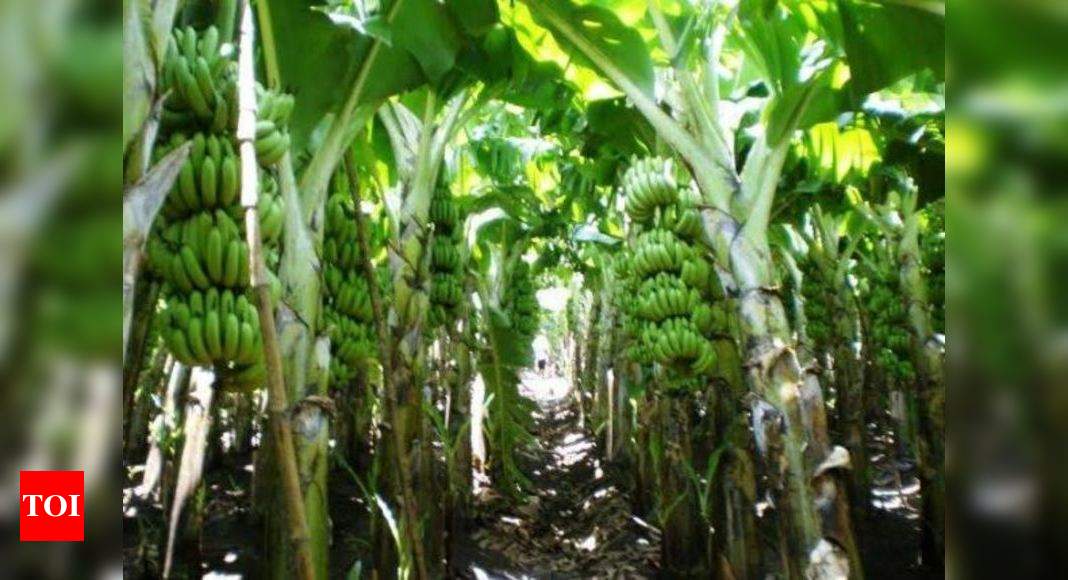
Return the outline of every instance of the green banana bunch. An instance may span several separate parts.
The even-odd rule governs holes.
[[[713,270],[711,265],[704,259],[700,257],[694,257],[683,264],[680,271],[680,279],[688,286],[701,291],[703,295],[710,296],[715,282],[713,278]]]
[[[161,88],[163,93],[169,94],[162,113],[162,121],[166,128],[197,126],[219,132],[223,131],[229,126],[230,108],[227,97],[234,92],[236,85],[236,72],[232,60],[222,55],[218,30],[213,25],[200,33],[189,27],[175,29],[168,41],[168,47],[161,74]]]
[[[813,258],[805,258],[797,261],[802,274],[800,293],[803,299],[803,308],[805,315],[805,329],[808,336],[818,348],[822,349],[830,348],[833,338],[833,329],[832,322],[836,316],[830,301],[834,288],[829,285],[827,280]]]
[[[703,338],[689,320],[683,319],[669,319],[657,327],[651,343],[651,348],[658,362],[663,365],[690,364],[698,359],[709,346],[707,340]]]
[[[446,234],[450,234],[457,226],[459,222],[459,211],[453,202],[446,195],[435,195],[431,201],[429,209],[428,217],[431,222],[435,224],[437,232]]]
[[[183,165],[173,188],[167,197],[162,212],[167,219],[177,219],[197,212],[222,208],[229,209],[239,207],[240,177],[239,160],[229,139],[197,132],[191,139],[182,134],[174,134],[168,142],[157,148],[156,157],[161,157],[188,141],[192,142],[189,157]]]
[[[706,303],[701,303],[694,308],[691,315],[691,320],[702,335],[707,337],[713,334],[716,329],[714,325],[715,320],[712,306]]]
[[[325,231],[329,239],[339,245],[349,244],[356,245],[358,240],[353,202],[347,191],[330,194],[326,208],[326,214]]]
[[[324,308],[324,321],[331,343],[330,377],[337,385],[346,385],[373,360],[378,357],[378,340],[373,325],[373,310],[371,305],[369,288],[364,273],[364,259],[358,243],[355,208],[346,173],[339,171],[331,178],[330,193],[326,203],[323,250],[323,281],[327,296]],[[390,289],[389,269],[377,269],[377,283],[385,296]],[[373,231],[369,242],[374,247]]]
[[[684,391],[707,386],[707,377],[718,371],[718,358],[713,340],[727,332],[725,313],[721,304],[713,303],[718,285],[715,271],[698,244],[704,236],[704,226],[699,210],[700,196],[692,186],[678,187],[671,162],[656,157],[634,161],[619,181],[625,198],[625,209],[633,221],[640,224],[638,235],[632,239],[629,250],[613,261],[614,277],[618,282],[614,301],[621,313],[620,321],[627,343],[625,351],[630,359],[642,365],[659,365],[665,373],[663,388],[669,391]]]
[[[649,277],[661,272],[680,272],[684,264],[694,259],[695,252],[689,245],[679,239],[672,233],[662,230],[651,230],[638,237],[635,245],[632,262],[633,272],[640,280]]]
[[[461,266],[461,258],[460,253],[455,244],[451,243],[447,238],[436,238],[432,246],[431,265],[434,272],[447,273],[458,273]]]
[[[261,238],[265,244],[275,244],[279,239],[283,230],[284,222],[284,214],[283,201],[280,195],[268,195],[261,193],[258,200],[257,210],[260,222],[261,234]]]
[[[711,344],[706,342],[701,353],[691,366],[693,372],[699,375],[714,375],[718,368],[718,356],[716,350]]]
[[[223,209],[212,212],[201,212],[188,219],[170,224],[157,232],[146,246],[151,269],[178,290],[188,292],[194,289],[206,290],[210,287],[231,288],[246,287],[249,283],[249,264],[248,249],[238,224]]]
[[[692,208],[680,210],[672,229],[676,235],[683,239],[696,242],[700,240],[703,235],[704,227],[698,210]]]
[[[427,319],[428,327],[432,329],[448,324],[455,319],[458,307],[464,300],[463,278],[464,258],[461,247],[462,240],[461,217],[448,189],[439,186],[432,198],[428,212],[428,218],[433,225],[435,235],[430,248],[430,260],[431,280],[429,296],[430,306]]]
[[[891,377],[906,383],[910,383],[916,379],[915,369],[911,361],[911,335],[903,293],[900,289],[900,282],[897,272],[893,270],[894,262],[885,258],[867,262],[866,292],[862,292],[863,305],[870,319],[870,336],[868,342],[874,355],[874,361],[879,368]]]
[[[463,286],[458,276],[452,275],[442,275],[433,277],[431,284],[430,297],[431,303],[451,309],[454,308],[463,302]]]
[[[695,290],[688,288],[667,288],[648,293],[639,298],[640,303],[638,309],[641,318],[658,322],[668,318],[677,317],[689,317],[693,311],[701,302],[700,294]]]
[[[260,333],[258,311],[243,293],[236,294],[229,290],[219,291],[212,287],[203,292],[193,291],[187,294],[173,293],[166,297],[164,307],[160,314],[165,343],[172,354],[181,362],[192,365],[224,365],[230,362],[241,364],[253,364],[262,358],[262,339]]]
[[[270,167],[277,163],[289,149],[290,143],[288,125],[295,101],[291,95],[268,90],[257,84],[257,116],[255,148],[258,162],[265,167]]]
[[[364,322],[373,322],[373,312],[368,289],[365,279],[359,274],[351,273],[342,280],[337,292],[333,297],[333,305],[338,311]]]
[[[647,222],[654,217],[657,208],[674,204],[678,201],[678,189],[675,179],[672,161],[653,157],[634,161],[624,173],[621,179],[622,190],[625,196],[625,210],[634,221],[641,223]]]
[[[519,261],[514,267],[502,298],[502,306],[513,326],[523,335],[530,336],[536,333],[539,327],[540,306],[536,298],[534,285],[532,279],[529,265],[523,261]]]

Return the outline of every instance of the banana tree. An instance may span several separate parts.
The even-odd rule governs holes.
[[[470,3],[461,15],[452,8],[428,0],[395,0],[391,2],[359,2],[322,10],[317,2],[259,2],[257,7],[268,85],[291,87],[299,96],[293,119],[292,136],[296,154],[307,148],[315,150],[297,178],[291,153],[287,152],[281,164],[280,185],[287,209],[284,246],[280,270],[285,296],[277,318],[286,366],[286,383],[295,402],[325,395],[328,359],[315,353],[328,352],[320,320],[321,298],[318,257],[322,243],[322,215],[329,182],[351,140],[390,96],[431,83],[439,83],[454,68],[460,48],[482,34],[498,18],[495,4],[484,1]],[[324,576],[328,527],[325,470],[302,474],[320,573]],[[318,405],[303,405],[298,449],[305,459],[301,465],[322,465],[326,455],[326,417]],[[273,577],[286,577],[290,558],[274,510],[266,509],[270,560],[266,565]],[[430,166],[423,162],[421,184],[433,175]],[[416,200],[405,213],[413,216],[412,208],[425,212],[425,204]],[[270,506],[271,494],[261,494],[266,506]],[[269,464],[262,472],[271,473]]]
[[[944,559],[945,537],[945,409],[944,345],[935,332],[932,321],[934,310],[928,296],[928,282],[920,248],[919,234],[925,214],[918,206],[919,194],[910,180],[897,183],[903,191],[892,191],[885,204],[875,206],[857,199],[857,208],[885,241],[897,273],[897,284],[911,341],[911,361],[915,371],[913,385],[907,385],[906,394],[915,410],[909,421],[913,447],[916,454],[923,501],[921,548],[926,562],[939,563]]]
[[[527,480],[517,467],[513,454],[518,447],[532,441],[526,426],[529,407],[519,398],[519,371],[532,363],[532,335],[523,329],[509,303],[513,281],[525,254],[531,243],[531,229],[512,214],[507,213],[500,205],[508,198],[498,190],[484,195],[472,203],[473,219],[477,221],[472,258],[476,274],[480,326],[478,330],[483,339],[477,358],[477,370],[485,386],[488,401],[486,410],[488,458],[498,484],[511,494],[518,494],[527,487]]]
[[[835,390],[836,426],[844,438],[852,463],[849,478],[853,515],[861,516],[867,513],[870,497],[870,480],[863,387],[863,371],[856,347],[859,337],[859,314],[856,293],[850,278],[855,249],[860,240],[859,236],[846,237],[848,214],[842,217],[826,214],[818,204],[810,212],[808,228],[799,229],[808,253],[799,257],[803,272],[802,288],[807,332],[820,361],[830,361]]]
[[[737,301],[757,435],[766,466],[786,466],[768,470],[783,526],[785,574],[828,576],[844,570],[861,575],[848,513],[830,459],[839,455],[826,437],[821,390],[814,376],[803,374],[778,289],[767,234],[781,170],[794,132],[819,120],[830,119],[863,96],[921,68],[933,68],[940,74],[943,48],[925,44],[909,55],[872,50],[895,40],[886,23],[911,21],[913,33],[945,38],[943,17],[898,5],[845,2],[818,5],[788,2],[743,1],[733,8],[715,3],[692,6],[658,1],[578,4],[569,0],[527,0],[507,16],[523,30],[549,29],[561,51],[608,79],[650,123],[657,135],[683,159],[696,181],[706,205],[703,215],[707,243],[715,259],[728,270],[739,295]],[[769,94],[755,140],[739,162],[727,106],[753,80]],[[664,65],[667,82],[657,83],[651,53]],[[646,45],[646,38],[656,39],[656,46]]]

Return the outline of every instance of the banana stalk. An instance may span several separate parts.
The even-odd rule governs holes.
[[[241,8],[238,93],[239,105],[238,137],[242,170],[241,199],[245,214],[251,282],[257,297],[260,326],[267,371],[268,401],[268,421],[275,457],[281,476],[297,575],[302,580],[314,580],[316,576],[310,542],[307,516],[301,489],[292,430],[288,418],[289,407],[281,356],[276,329],[257,211],[259,182],[255,146],[256,107],[253,46],[254,30],[252,11],[248,0],[242,0]]]

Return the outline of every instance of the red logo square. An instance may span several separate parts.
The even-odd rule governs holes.
[[[20,542],[33,542],[84,541],[84,471],[20,471],[20,488],[19,492],[20,516]]]

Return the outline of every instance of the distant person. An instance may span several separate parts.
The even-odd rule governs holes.
[[[546,370],[548,367],[548,360],[550,352],[550,345],[547,338],[543,335],[539,334],[534,339],[532,347],[537,365],[537,374],[543,378],[546,376]]]

